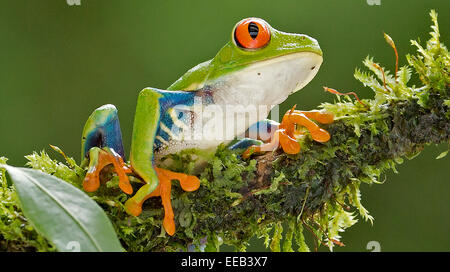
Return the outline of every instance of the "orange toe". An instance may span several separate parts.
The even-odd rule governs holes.
[[[183,190],[186,191],[190,192],[195,191],[199,188],[200,184],[200,181],[198,177],[190,175],[186,175],[188,176],[183,180],[180,180],[180,184]]]
[[[322,113],[320,113],[316,120],[321,123],[324,124],[332,124],[334,121],[334,115],[332,113],[324,112]]]
[[[173,236],[175,232],[176,228],[175,227],[175,223],[173,219],[174,218],[171,218],[165,217],[163,221],[163,226],[167,234],[170,234],[168,235]]]
[[[283,133],[280,133],[280,143],[282,147],[284,152],[288,154],[296,154],[300,152],[300,144],[294,139]]]
[[[328,112],[321,110],[323,111],[316,111],[302,112],[306,117],[311,118],[315,120],[320,123],[325,124],[330,124],[334,122],[334,116],[332,113]]]
[[[311,135],[314,140],[318,142],[326,142],[330,140],[330,135],[326,130],[319,128],[319,129],[315,131],[311,131]]]
[[[119,187],[124,193],[129,194],[129,195],[133,193],[133,189],[128,179],[124,180],[120,180],[119,183]]]
[[[170,187],[171,181],[172,180],[178,180],[183,190],[191,192],[192,191],[194,191],[198,189],[200,185],[200,180],[195,176],[182,173],[175,172],[157,167],[156,171],[160,180],[161,188],[166,187]]]
[[[99,177],[94,173],[88,173],[83,181],[83,189],[87,192],[93,192],[97,190],[99,188],[100,184]]]

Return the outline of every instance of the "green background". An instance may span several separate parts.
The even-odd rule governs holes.
[[[323,101],[333,102],[334,95],[323,92],[322,85],[345,91],[354,90],[363,98],[371,97],[372,93],[352,78],[355,67],[362,67],[361,61],[369,54],[392,71],[395,62],[393,52],[383,39],[382,31],[389,33],[396,43],[400,56],[400,66],[405,64],[404,54],[414,52],[409,40],[419,37],[423,42],[429,38],[430,22],[428,13],[433,7],[439,13],[442,41],[449,44],[449,26],[450,2],[446,0],[380,0],[380,5],[369,5],[366,0],[250,1],[141,1],[81,0],[81,6],[69,6],[64,0],[45,1],[1,0],[0,5],[0,154],[9,158],[12,165],[22,165],[26,162],[23,156],[35,150],[46,149],[54,158],[59,156],[48,149],[48,144],[58,145],[69,155],[79,159],[80,135],[85,121],[93,109],[105,103],[115,104],[119,110],[125,146],[129,147],[133,116],[138,92],[146,86],[165,88],[191,67],[212,57],[229,38],[231,29],[238,20],[251,16],[262,17],[279,30],[307,34],[318,39],[324,52],[324,62],[316,78],[300,92],[293,95],[281,106],[282,113],[295,103],[302,109],[312,109]],[[335,251],[367,251],[366,246],[369,241],[379,241],[382,251],[450,251],[449,156],[440,160],[433,159],[447,147],[443,146],[430,146],[417,158],[398,167],[399,174],[387,173],[385,185],[362,186],[364,204],[375,218],[374,226],[361,221],[344,233],[343,240],[346,246]],[[248,250],[265,250],[261,241],[255,241]]]

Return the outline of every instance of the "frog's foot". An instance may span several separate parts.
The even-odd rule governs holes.
[[[274,151],[280,146],[282,147],[284,152],[288,154],[296,154],[300,152],[301,147],[297,140],[297,136],[303,134],[298,130],[298,126],[306,127],[309,131],[313,140],[320,142],[327,142],[330,138],[330,134],[309,119],[312,119],[323,124],[331,124],[334,120],[333,114],[323,111],[303,111],[295,110],[295,106],[285,114],[281,123],[273,135],[269,142],[261,145],[252,145],[242,155],[243,158],[249,158],[254,153],[259,153],[267,151]]]
[[[128,194],[132,194],[133,190],[126,174],[132,172],[125,164],[121,156],[112,149],[106,147],[101,149],[97,147],[94,147],[89,150],[89,155],[90,161],[88,170],[83,182],[83,187],[85,191],[90,192],[94,192],[99,188],[100,184],[100,178],[99,176],[102,169],[106,166],[112,164],[119,178],[119,186],[124,193]]]
[[[259,145],[253,145],[248,148],[242,155],[245,160],[255,153],[259,153],[276,150],[280,145],[285,153],[292,154],[296,154],[300,152],[300,145],[294,137],[290,136],[284,128],[280,129],[277,129],[271,138],[270,142]]]
[[[156,172],[159,180],[159,184],[154,191],[150,192],[150,185],[147,184],[140,188],[134,197],[130,198],[125,204],[126,211],[133,215],[137,216],[141,214],[144,201],[151,197],[161,196],[161,198],[164,209],[164,215],[163,226],[166,232],[171,236],[175,234],[175,226],[174,215],[171,203],[171,179],[179,180],[181,186],[184,191],[194,191],[198,189],[200,185],[200,180],[195,176],[174,172],[160,168],[155,167]]]
[[[334,117],[331,113],[320,111],[300,111],[292,109],[285,114],[282,121],[280,125],[280,129],[285,129],[288,135],[292,137],[296,137],[293,135],[299,134],[298,130],[298,126],[302,126],[307,128],[311,135],[312,139],[318,142],[327,142],[330,138],[330,134],[325,130],[321,128],[310,119],[314,119],[320,123],[327,124],[333,123]]]

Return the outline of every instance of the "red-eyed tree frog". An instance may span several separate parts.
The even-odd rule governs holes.
[[[333,116],[329,113],[318,111],[305,112],[293,109],[285,114],[281,123],[258,117],[255,124],[241,126],[237,128],[228,126],[230,119],[241,118],[247,113],[237,111],[231,115],[223,113],[228,106],[253,106],[257,109],[261,105],[270,108],[281,103],[292,93],[299,90],[312,80],[322,63],[322,52],[317,41],[307,35],[281,32],[273,28],[264,20],[257,18],[247,18],[237,23],[232,30],[230,39],[220,50],[214,58],[195,66],[165,90],[146,88],[139,92],[133,128],[129,164],[124,163],[125,158],[117,110],[113,105],[104,105],[93,112],[86,123],[82,135],[82,159],[85,163],[89,162],[87,174],[83,182],[84,191],[95,192],[100,186],[99,173],[107,165],[112,164],[119,178],[119,188],[128,195],[134,194],[127,175],[132,174],[146,182],[125,204],[126,211],[133,216],[140,216],[143,202],[150,197],[161,196],[164,212],[163,228],[170,235],[174,235],[175,231],[174,215],[171,204],[171,180],[178,180],[184,191],[195,191],[200,187],[200,181],[196,176],[173,172],[159,167],[159,158],[164,155],[178,152],[187,148],[195,148],[205,150],[212,150],[223,142],[230,142],[230,139],[212,138],[207,136],[220,130],[226,134],[235,137],[257,130],[266,136],[264,140],[244,138],[228,147],[235,149],[244,148],[243,158],[248,158],[252,153],[274,150],[281,145],[285,153],[294,154],[300,152],[300,145],[297,140],[298,126],[303,126],[308,129],[312,138],[319,142],[327,142],[330,138],[329,133],[319,127],[310,118],[325,124],[333,122]],[[201,112],[207,108],[214,109],[222,113],[220,122],[212,121]],[[200,113],[196,111],[195,107],[200,107]]]

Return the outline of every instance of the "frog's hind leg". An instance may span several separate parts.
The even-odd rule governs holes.
[[[83,130],[82,139],[82,162],[85,158],[89,158],[89,165],[86,177],[83,182],[83,187],[85,191],[92,192],[97,190],[100,185],[100,180],[99,175],[101,170],[107,165],[112,164],[119,178],[119,186],[126,194],[132,194],[132,188],[125,173],[131,172],[125,165],[123,160],[124,154],[121,131],[118,117],[117,110],[113,105],[104,105],[93,112],[88,119]]]

